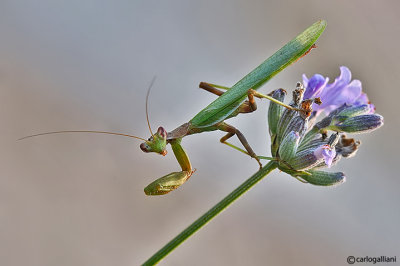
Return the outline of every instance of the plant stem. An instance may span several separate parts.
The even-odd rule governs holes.
[[[157,263],[188,238],[198,230],[205,225],[218,214],[222,211],[248,190],[273,170],[278,167],[277,166],[276,162],[271,161],[261,169],[243,183],[208,211],[194,222],[168,243],[144,263],[142,265],[153,265]]]

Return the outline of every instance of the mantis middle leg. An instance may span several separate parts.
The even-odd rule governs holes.
[[[224,144],[254,158],[255,154],[252,150],[247,141],[241,132],[229,125],[225,124],[229,127],[224,128],[226,129],[230,127],[228,132],[220,141]],[[248,100],[241,104],[237,109],[230,117],[234,117],[240,113],[251,113],[257,109],[257,105],[255,101],[254,96],[260,99],[265,98],[273,102],[283,106],[289,109],[297,110],[297,109],[287,105],[273,98],[271,94],[266,95],[258,92],[252,89],[249,89],[248,94]],[[199,85],[200,88],[205,90],[218,96],[220,96],[225,92],[219,89],[227,90],[231,89],[228,87],[219,85],[203,82],[202,81]],[[236,134],[237,134],[239,138],[246,150],[244,150],[237,146],[233,144],[225,141]],[[266,159],[270,160],[274,158],[262,156],[257,156],[257,159]],[[238,134],[235,132],[240,132]]]
[[[261,167],[262,167],[260,162],[258,158],[248,143],[244,136],[239,130],[232,126],[228,124],[224,123],[220,123],[217,127],[219,129],[228,132],[220,141],[222,143],[232,147],[233,145],[225,141],[230,138],[236,134],[242,144],[245,148],[249,156],[256,159]],[[246,101],[238,107],[236,111],[230,116],[233,117],[241,113],[249,113],[253,112],[257,109],[257,105],[254,99],[253,94],[248,94],[248,101]],[[216,88],[227,90],[230,88],[223,86],[203,82],[202,81],[199,85],[200,88],[217,95],[220,96],[225,92],[220,90]]]
[[[220,142],[225,144],[229,146],[229,145],[230,144],[225,141],[230,138],[235,135],[236,135],[246,150],[248,155],[257,160],[258,163],[261,170],[262,166],[260,160],[251,147],[242,133],[237,129],[231,125],[228,124],[224,122],[222,122],[216,125],[219,130],[223,131],[228,132],[225,136],[220,139]]]
[[[236,147],[239,151],[241,149],[226,141],[233,136],[236,135],[246,150],[244,153],[256,159],[260,166],[260,169],[262,166],[258,157],[252,149],[244,136],[239,130],[232,126],[224,122],[222,122],[216,125],[219,130],[223,131],[228,132],[225,136],[220,139],[220,142],[227,145],[231,147]],[[234,117],[240,113],[249,113],[253,112],[257,109],[257,105],[254,99],[253,94],[248,94],[248,100],[241,104],[236,110],[230,117]],[[230,88],[226,87],[202,82],[198,85],[201,88],[216,95],[221,96],[224,92],[215,87],[228,90]]]

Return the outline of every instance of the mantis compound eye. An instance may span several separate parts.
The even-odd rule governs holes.
[[[157,134],[161,136],[163,138],[167,138],[167,132],[163,127],[159,127],[157,131]]]
[[[140,148],[142,151],[147,153],[151,151],[149,149],[150,147],[145,143],[141,143]]]

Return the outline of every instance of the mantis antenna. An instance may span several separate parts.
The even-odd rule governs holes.
[[[139,139],[145,141],[145,142],[148,140],[132,135],[113,132],[103,131],[83,130],[68,130],[66,131],[58,131],[41,133],[27,136],[18,139],[18,141],[21,140],[28,138],[40,136],[45,135],[55,134],[64,133],[92,133],[105,134],[122,136]],[[154,135],[151,128],[148,115],[148,98],[152,87],[156,79],[155,75],[151,82],[147,91],[146,98],[146,118],[149,129],[152,136],[154,137]]]
[[[148,100],[151,89],[156,79],[156,76],[154,76],[151,82],[147,91],[146,98],[146,106],[145,104],[146,112],[146,118],[149,129],[152,136],[154,137],[154,135],[151,128],[149,120],[148,111]]]
[[[41,133],[27,136],[23,137],[17,140],[22,140],[28,138],[39,136],[52,134],[67,133],[93,133],[106,134],[122,136],[139,139],[144,141],[148,141],[144,139],[133,135],[119,133],[103,131],[99,131],[83,130],[69,130],[67,131],[58,131]]]

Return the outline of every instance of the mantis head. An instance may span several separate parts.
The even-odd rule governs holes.
[[[147,153],[151,152],[155,152],[164,156],[167,154],[166,148],[167,142],[167,132],[163,127],[159,127],[156,133],[151,136],[148,140],[142,143],[141,143],[140,147],[142,151]]]
[[[153,134],[149,121],[148,112],[148,100],[150,91],[155,81],[156,77],[154,77],[147,91],[146,98],[146,118],[149,130],[151,134],[151,136],[148,140],[143,143],[141,143],[140,147],[142,151],[147,153],[151,152],[155,152],[164,156],[167,154],[166,148],[167,140],[166,142],[167,136],[167,132],[163,127],[159,127],[156,133],[157,134]]]

